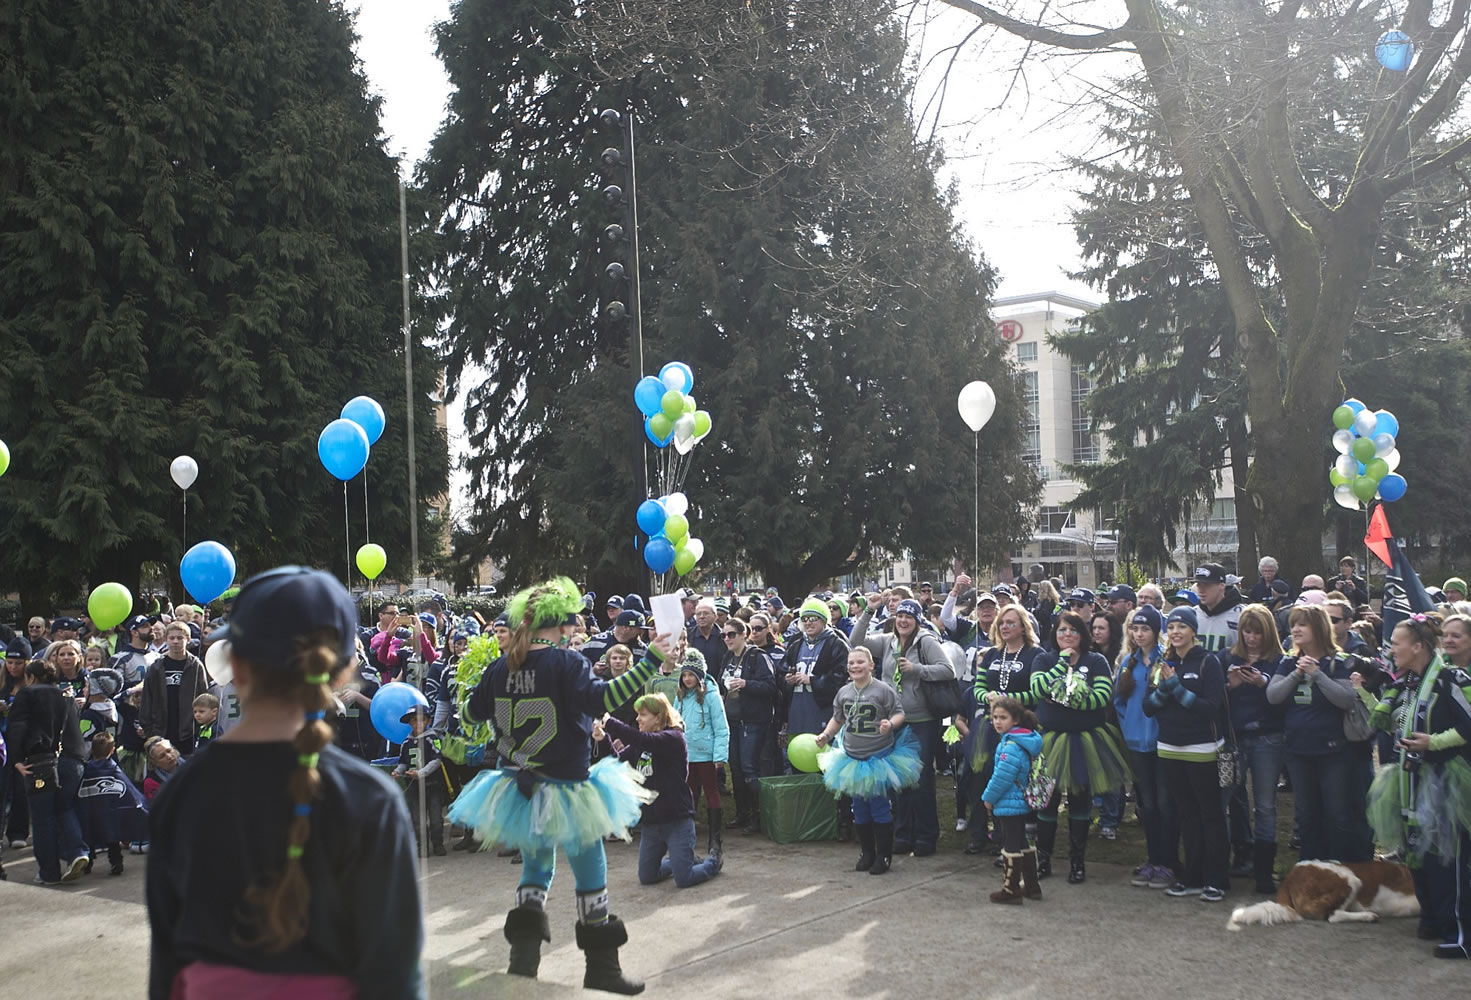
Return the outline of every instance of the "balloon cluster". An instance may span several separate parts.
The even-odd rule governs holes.
[[[688,518],[688,499],[682,492],[676,492],[667,496],[643,501],[637,509],[636,518],[639,529],[649,536],[643,552],[645,562],[655,574],[663,574],[673,568],[679,576],[687,575],[703,557],[704,547],[702,540],[690,536],[690,524]]]
[[[661,369],[659,377],[645,376],[636,385],[634,395],[635,404],[644,416],[646,435],[657,448],[664,449],[672,443],[680,455],[687,454],[710,433],[712,426],[711,415],[706,411],[697,409],[696,399],[690,394],[694,380],[691,368],[682,362],[670,362]]]
[[[1400,500],[1407,492],[1407,481],[1396,471],[1402,459],[1395,443],[1400,426],[1397,418],[1387,410],[1370,411],[1361,401],[1350,397],[1334,410],[1332,420],[1336,429],[1332,437],[1333,446],[1339,455],[1329,472],[1335,503],[1347,509],[1359,509],[1361,503],[1368,503],[1376,498],[1391,502]]]

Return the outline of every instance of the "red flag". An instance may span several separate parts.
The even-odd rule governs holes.
[[[1364,541],[1367,548],[1371,551],[1388,567],[1393,568],[1392,560],[1386,540],[1393,537],[1392,533],[1388,524],[1383,504],[1377,506],[1372,516]]]

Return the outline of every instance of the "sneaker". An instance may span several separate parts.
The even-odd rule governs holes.
[[[1194,887],[1186,886],[1183,882],[1176,881],[1169,888],[1165,890],[1165,894],[1172,897],[1177,897],[1197,896],[1202,894],[1203,890],[1199,887]]]
[[[968,826],[967,819],[963,818],[957,818],[955,828],[956,832],[963,832],[967,830]]]
[[[1169,868],[1162,866],[1155,866],[1151,872],[1149,884],[1150,889],[1169,889],[1174,883],[1173,872]]]
[[[72,882],[83,876],[86,872],[88,868],[88,858],[83,856],[70,860],[62,873],[61,882]]]
[[[1137,887],[1148,887],[1153,873],[1153,866],[1148,864],[1143,864],[1133,869],[1130,885]]]
[[[130,853],[137,855],[143,855],[148,853],[148,842],[132,842],[129,846]]]
[[[44,886],[52,886],[60,884],[60,880],[52,881],[45,880],[38,874],[31,880],[33,885]]]
[[[1224,900],[1226,894],[1224,890],[1213,886],[1206,886],[1200,892],[1200,900],[1207,902],[1219,902]]]
[[[1112,826],[1101,826],[1099,830],[1099,835],[1102,839],[1112,841],[1116,840],[1116,828]]]

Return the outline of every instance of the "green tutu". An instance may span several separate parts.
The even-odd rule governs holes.
[[[1411,788],[1411,778],[1397,762],[1378,768],[1367,798],[1367,817],[1382,850],[1399,853],[1413,867],[1418,867],[1420,858],[1428,854],[1446,858],[1455,858],[1461,833],[1471,829],[1471,763],[1459,755],[1439,764],[1422,764],[1413,778],[1413,802],[1406,806],[1405,798]]]
[[[1115,789],[1131,780],[1131,771],[1122,737],[1117,727],[1110,723],[1080,732],[1044,732],[1042,750],[1047,774],[1056,779],[1062,794],[1090,791],[1096,794]]]

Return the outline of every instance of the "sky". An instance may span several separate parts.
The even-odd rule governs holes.
[[[912,109],[922,136],[935,132],[947,155],[946,180],[955,179],[960,193],[958,210],[963,229],[998,272],[998,296],[1056,291],[1096,300],[1098,294],[1065,274],[1078,266],[1078,248],[1068,217],[1077,180],[1062,162],[1064,155],[1096,155],[1095,133],[1089,122],[1089,90],[1111,74],[1127,72],[1126,56],[1066,54],[1042,59],[1034,51],[1019,74],[1023,45],[987,29],[977,33],[952,57],[951,49],[978,25],[973,17],[931,0],[914,8],[908,27],[919,73]],[[433,49],[432,25],[449,17],[449,0],[360,0],[357,9],[358,53],[372,91],[382,98],[382,124],[389,150],[410,165],[422,158],[443,115],[449,84]],[[1063,6],[1101,24],[1122,20],[1120,0],[1076,0]],[[455,406],[450,413],[451,455],[464,452],[462,415]],[[452,496],[467,496],[464,476],[452,473]],[[948,85],[940,86],[948,68]]]

